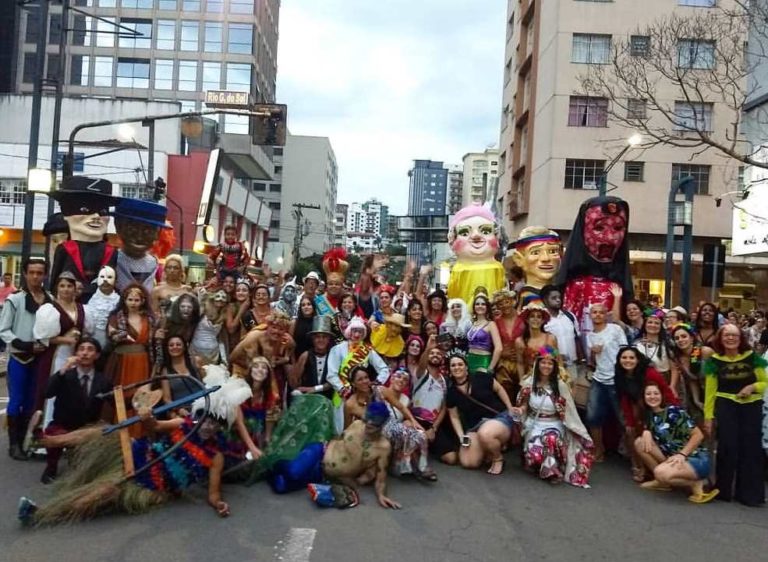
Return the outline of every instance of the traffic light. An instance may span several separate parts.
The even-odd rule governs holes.
[[[254,145],[267,146],[284,146],[285,142],[287,126],[287,105],[283,104],[258,104],[252,109],[260,114],[252,117],[252,141]]]
[[[154,181],[154,194],[153,199],[157,202],[161,201],[165,195],[166,191],[166,184],[163,178],[159,177]]]

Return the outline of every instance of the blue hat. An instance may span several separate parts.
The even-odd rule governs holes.
[[[171,228],[166,223],[167,209],[165,206],[145,200],[123,198],[117,205],[113,214],[115,218],[121,218],[155,226],[162,228]]]

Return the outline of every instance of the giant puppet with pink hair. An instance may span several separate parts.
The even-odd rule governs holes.
[[[478,204],[472,204],[463,208],[453,216],[449,224],[448,241],[457,257],[457,261],[452,269],[448,286],[448,299],[459,298],[468,303],[472,303],[477,287],[483,287],[489,295],[506,287],[505,271],[502,265],[496,258],[499,248],[499,226],[490,207]]]

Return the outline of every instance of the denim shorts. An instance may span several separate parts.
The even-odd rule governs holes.
[[[704,479],[708,477],[710,472],[710,457],[708,452],[701,451],[696,454],[688,457],[687,461],[691,466],[699,479]]]
[[[599,427],[603,425],[608,417],[611,410],[620,423],[624,425],[623,415],[621,409],[615,386],[601,383],[595,380],[592,380],[589,391],[587,406],[586,421],[588,426],[593,427]]]
[[[507,411],[504,411],[492,418],[484,418],[477,424],[466,433],[478,431],[483,424],[488,421],[493,420],[497,421],[505,425],[508,429],[512,430],[515,424],[518,423]]]

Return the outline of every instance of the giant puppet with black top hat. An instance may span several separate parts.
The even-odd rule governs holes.
[[[52,284],[65,271],[71,272],[83,286],[81,302],[86,304],[96,289],[95,280],[100,269],[106,265],[114,267],[117,259],[116,249],[105,240],[109,219],[109,208],[117,204],[121,198],[112,195],[112,183],[107,180],[82,176],[64,177],[61,187],[50,195],[59,203],[69,238],[56,247],[49,277]],[[54,231],[58,232],[63,226],[55,229],[52,223],[47,225],[50,235]]]

